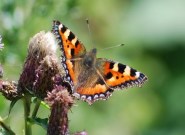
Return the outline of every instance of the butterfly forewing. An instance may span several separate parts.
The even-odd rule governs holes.
[[[74,64],[74,60],[72,59],[76,59],[82,57],[86,52],[85,47],[83,45],[73,33],[65,26],[58,21],[53,21],[53,32],[56,36],[59,42],[60,43],[58,43],[62,52],[61,58],[62,60],[62,66],[63,66],[66,73],[64,79],[66,82],[70,83],[71,86],[74,87],[73,84],[75,80],[75,74],[73,66]]]
[[[147,80],[146,76],[142,73],[126,65],[120,63],[105,59],[100,58],[98,59],[97,60],[97,68],[101,73],[104,78],[105,83],[112,89],[116,90],[117,89],[121,89],[134,86],[140,86]]]
[[[53,21],[53,31],[59,41],[59,44],[61,49],[64,53],[62,57],[66,57],[64,58],[69,59],[77,58],[83,56],[86,52],[86,50],[84,46],[79,40],[66,26],[62,24],[58,21]]]

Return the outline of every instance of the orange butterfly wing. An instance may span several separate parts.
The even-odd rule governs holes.
[[[86,78],[86,83],[89,85],[84,85],[87,87],[81,87],[77,88],[77,89],[73,95],[78,98],[83,100],[91,104],[97,100],[102,99],[107,99],[111,95],[114,90],[123,89],[128,87],[137,86],[141,86],[147,79],[147,78],[143,73],[139,72],[132,68],[126,65],[106,59],[98,58],[96,61],[95,68],[95,72],[94,72]]]
[[[84,46],[72,32],[65,26],[58,21],[53,21],[53,28],[52,30],[55,35],[57,38],[59,42],[60,47],[62,54],[61,56],[62,60],[62,66],[63,66],[66,73],[64,78],[66,82],[69,82],[70,84],[70,86],[74,82],[78,80],[75,80],[75,74],[73,66],[73,60],[81,57],[85,55],[86,54],[86,50]],[[74,87],[73,85],[72,88]]]
[[[103,77],[105,82],[109,88],[114,90],[121,89],[134,86],[141,86],[147,79],[147,78],[143,73],[139,72],[136,70],[126,65],[116,62],[113,61],[100,58],[98,59],[97,60],[98,65],[97,68],[101,73],[101,74]]]

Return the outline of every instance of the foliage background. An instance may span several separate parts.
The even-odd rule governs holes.
[[[141,88],[134,88],[127,90],[115,92],[109,100],[96,102],[93,106],[89,106],[81,101],[77,101],[77,106],[73,107],[70,113],[70,132],[80,131],[85,129],[90,135],[111,135],[113,134],[120,135],[184,135],[185,133],[185,54],[185,0],[142,0],[95,0],[91,1],[83,0],[42,0],[38,1],[34,0],[0,0],[0,34],[2,34],[5,46],[4,50],[0,52],[0,62],[4,69],[4,79],[11,80],[18,80],[27,52],[28,41],[33,35],[42,30],[50,31],[52,27],[52,20],[56,19],[61,21],[73,31],[85,45],[88,50],[94,47],[99,48],[98,57],[105,57],[131,66],[146,74],[150,80]],[[23,111],[22,104],[19,100],[9,117],[6,121],[17,134],[23,134]],[[10,102],[5,100],[0,94],[0,116],[3,117],[7,116]],[[46,134],[47,131],[36,125],[33,128],[33,134]],[[48,110],[42,108],[39,112],[39,117],[46,117],[50,114]],[[124,43],[125,47],[116,48],[108,50],[99,50],[114,45]],[[88,28],[84,20],[89,17],[92,36],[92,39],[88,34]]]

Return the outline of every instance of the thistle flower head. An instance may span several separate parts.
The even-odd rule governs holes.
[[[68,123],[68,112],[71,107],[73,103],[73,99],[69,94],[66,88],[62,86],[57,86],[52,92],[48,92],[47,98],[45,98],[45,101],[50,105],[51,109],[51,114],[49,118],[48,133],[48,135],[64,135],[69,134]]]
[[[18,85],[18,90],[20,93],[24,93],[29,91],[31,93],[35,96],[40,98],[43,99],[47,96],[47,92],[53,90],[55,85],[55,81],[54,80],[55,76],[60,76],[60,78],[63,71],[62,70],[61,65],[56,54],[57,47],[57,43],[55,38],[53,34],[51,32],[47,32],[41,31],[31,38],[29,44],[28,50],[28,54],[23,68],[23,71],[20,77]]]

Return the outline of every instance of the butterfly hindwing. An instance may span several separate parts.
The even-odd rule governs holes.
[[[75,61],[74,64],[74,69],[76,77],[77,82],[75,84],[74,90],[75,88],[73,95],[79,99],[81,99],[91,104],[95,101],[99,99],[106,99],[111,95],[112,91],[112,89],[109,89],[109,88],[105,83],[94,67],[95,66],[89,67],[88,67],[83,63],[84,61],[82,60],[80,61]]]

